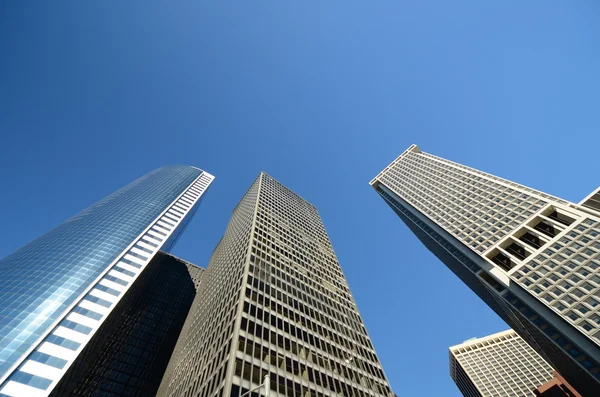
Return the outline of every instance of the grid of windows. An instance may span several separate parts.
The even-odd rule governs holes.
[[[600,222],[587,218],[569,230],[552,245],[536,256],[524,266],[514,273],[513,277],[525,286],[534,294],[544,301],[581,331],[600,341],[600,242],[597,238],[600,234]]]
[[[0,377],[27,350],[89,285],[173,200],[203,172],[193,167],[173,166],[155,170],[138,179],[73,217],[0,261],[0,318],[4,319],[0,323]]]
[[[592,207],[584,207],[450,161],[423,152],[414,144],[370,182],[373,187],[431,250],[460,277],[529,343],[581,392],[597,389],[600,376],[600,318],[598,307],[600,300],[600,213]],[[476,256],[477,278],[493,288],[489,290],[494,299],[489,298],[463,269],[458,269],[455,259],[439,254],[439,248],[415,226],[422,220],[441,229],[448,244]],[[472,269],[466,261],[462,265]]]
[[[222,394],[229,365],[233,340],[234,325],[237,318],[238,304],[248,250],[259,184],[257,179],[234,210],[224,235],[215,248],[203,277],[203,283],[197,294],[170,362],[158,392],[158,396],[200,396],[204,397]]]
[[[486,288],[484,281],[490,284],[491,277],[482,278],[487,275],[473,260],[474,253],[466,254],[460,251],[469,250],[442,230],[433,230],[438,226],[429,221],[421,221],[412,208],[399,197],[392,197],[388,189],[378,185],[379,192],[426,246],[453,271],[503,319],[514,328],[518,328],[521,335],[538,353],[552,360],[563,376],[578,380],[578,388],[582,393],[584,389],[596,390],[597,384],[586,377],[580,366],[584,367],[587,372],[596,378],[600,377],[600,364],[575,346],[573,342],[513,294],[496,282]],[[461,391],[467,396],[481,396],[460,366],[456,368],[456,374],[452,375]],[[574,361],[565,360],[565,356],[572,357]],[[484,261],[479,257],[479,262]]]
[[[79,397],[92,395],[149,396],[155,395],[182,326],[194,298],[198,283],[204,270],[167,254],[160,252],[154,258],[87,345],[50,395],[50,397],[68,396]],[[73,323],[77,328],[82,325]]]
[[[226,304],[219,307],[217,292],[208,292],[199,298],[196,327],[205,329],[187,337],[187,351],[177,361],[177,368],[167,390],[161,386],[162,395],[211,397],[215,395],[236,397],[248,390],[261,384],[265,374],[270,376],[272,395],[307,397],[315,396],[389,396],[393,395],[369,338],[316,208],[266,174],[262,173],[235,210],[225,235],[215,250],[206,273],[217,279],[206,284],[219,283],[220,268],[229,271],[222,276],[223,288],[234,284],[233,294],[223,298]],[[233,338],[227,341],[227,351],[219,350],[218,324],[230,324],[229,318],[202,319],[217,307],[224,313],[236,313]],[[205,351],[217,351],[215,362]],[[228,329],[224,335],[230,336],[232,330]],[[224,363],[229,364],[229,371],[225,370]]]
[[[529,336],[537,330],[541,331],[547,338],[543,338],[539,332],[536,338],[528,341],[533,346],[537,346],[551,359],[555,366],[561,366],[560,371],[563,376],[572,376],[573,370],[573,365],[565,360],[565,355],[573,358],[578,365],[584,367],[586,371],[596,379],[600,380],[600,363],[587,354],[585,350],[581,349],[571,340],[557,329],[551,325],[542,317],[534,311],[521,300],[511,293],[505,295],[506,300],[527,319],[529,323],[522,323],[518,325],[526,325]],[[587,381],[584,383],[588,387],[597,388],[597,383]],[[581,367],[576,369],[580,371]],[[551,340],[554,344],[549,343]]]
[[[70,365],[146,265],[159,248],[168,249],[176,240],[213,177],[194,167],[172,166],[153,171],[72,218],[3,260],[0,282],[3,288],[1,298],[9,301],[22,298],[26,301],[38,298],[27,310],[18,314],[19,301],[12,302],[6,307],[0,307],[7,314],[0,326],[9,334],[0,341],[1,346],[18,347],[14,352],[10,349],[0,350],[0,356],[10,356],[21,363],[1,385],[1,392],[14,397],[34,395],[47,395],[64,373],[64,365],[57,371],[46,362],[40,362],[34,359],[40,353],[65,361]],[[182,213],[174,216],[179,220],[171,226],[165,225],[160,233],[160,222],[173,210],[169,206],[178,205],[183,199],[189,199],[188,204],[181,204]],[[30,357],[18,358],[15,353],[35,348]],[[28,343],[33,329],[35,337],[46,331],[46,337]],[[51,382],[40,382],[21,373],[48,378]],[[31,272],[19,280],[11,279],[24,271]],[[50,242],[54,244],[42,259],[43,250]],[[44,283],[35,283],[36,277],[44,277]],[[39,262],[44,262],[41,270],[34,269]],[[2,366],[15,363],[0,361]],[[102,261],[96,254],[103,251]],[[56,288],[61,295],[60,299],[56,297]],[[30,309],[37,316],[33,321]],[[54,328],[48,327],[62,319]],[[25,291],[31,296],[21,297]],[[18,327],[9,328],[16,321]],[[63,275],[57,283],[56,276]],[[65,310],[71,304],[71,310]]]
[[[534,396],[534,390],[539,386],[552,378],[552,367],[540,356],[521,338],[513,330],[509,330],[482,338],[465,342],[461,344],[450,348],[450,355],[451,375],[455,382],[470,382],[483,397]],[[459,365],[466,375],[468,379],[458,379]],[[472,387],[470,396],[476,396]],[[462,387],[468,390],[465,383]]]
[[[375,179],[387,186],[416,208],[475,251],[483,253],[548,203],[549,196],[545,194],[479,171],[473,172],[465,172],[468,168],[425,153],[410,150],[405,153]]]

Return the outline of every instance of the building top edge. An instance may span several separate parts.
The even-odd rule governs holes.
[[[287,186],[263,170],[259,172],[259,176],[265,176],[272,179],[274,181],[295,195],[308,204],[316,210],[318,211],[317,207],[309,201],[295,191],[291,189]]]
[[[600,194],[600,186],[595,189],[578,203],[578,205],[582,205],[596,195]]]
[[[162,254],[168,257],[170,257],[174,259],[189,265],[199,268],[203,270],[207,270],[206,269],[200,266],[188,261],[184,259],[167,252],[162,251],[158,251]]]
[[[477,337],[467,340],[459,344],[449,347],[451,351],[468,346],[474,344],[492,340],[504,336],[508,335],[515,334],[515,330],[510,329],[503,331],[499,332],[486,336],[477,338]]]
[[[414,152],[415,153],[420,153],[422,152],[418,145],[416,144],[412,144],[403,152],[398,156],[371,180],[369,184],[375,188],[377,187],[376,184],[380,176],[383,174],[408,153]]]
[[[212,179],[216,178],[215,177],[215,176],[204,170],[198,167],[189,165],[191,166],[188,167],[190,167],[200,171],[204,174]]]

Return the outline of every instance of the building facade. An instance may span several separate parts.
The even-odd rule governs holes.
[[[459,389],[465,397],[509,397],[513,396],[534,397],[535,391],[538,387],[552,378],[552,367],[521,338],[512,329],[481,338],[475,338],[449,348],[450,362],[450,374]]]
[[[584,396],[595,396],[600,387],[600,225],[600,213],[596,208],[597,191],[578,204],[567,201],[513,182],[423,152],[413,144],[370,182],[372,186],[421,241]]]
[[[195,167],[181,166],[169,166],[152,171],[71,218],[8,256],[0,260],[0,396],[22,396],[31,397],[46,396],[50,393],[158,251],[169,251],[195,212],[204,193],[213,180],[213,176]]]
[[[393,396],[316,208],[265,173],[261,173],[234,210],[224,235],[214,250],[195,301],[159,391],[158,396],[226,396],[236,397],[261,385],[268,374],[270,396],[306,397],[343,396],[348,397]],[[253,396],[264,395],[264,390],[255,392]]]
[[[203,269],[166,253],[158,252],[112,311],[110,315],[90,340],[51,393],[50,397],[85,397],[94,395],[140,397],[155,396],[186,318],[202,279]]]

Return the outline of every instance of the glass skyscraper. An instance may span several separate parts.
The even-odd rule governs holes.
[[[155,395],[160,383],[202,279],[203,269],[174,256],[159,252],[150,262],[112,311],[109,316],[87,344],[53,390],[49,397],[87,397],[91,396],[116,397],[146,397]]]
[[[598,190],[579,203],[574,203],[510,181],[422,152],[416,145],[412,145],[373,179],[371,185],[420,240],[569,382],[584,396],[598,396],[600,388],[600,210]]]
[[[202,196],[215,177],[197,168],[186,166],[169,166],[152,171],[71,218],[8,256],[0,260],[0,396],[18,396],[35,397],[48,395],[140,274],[159,250],[169,251],[195,212]]]
[[[234,210],[226,231],[214,251],[202,279],[202,285],[196,297],[157,396],[238,397],[247,391],[260,386],[268,374],[270,396],[305,397],[365,397],[394,396],[384,373],[318,212],[315,207],[265,173],[261,173]],[[252,397],[266,394],[264,388],[253,393]]]

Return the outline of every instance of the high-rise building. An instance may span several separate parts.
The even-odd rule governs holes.
[[[196,167],[180,166],[168,166],[152,171],[71,218],[8,256],[0,260],[0,396],[45,397],[51,392],[131,287],[159,250],[169,251],[195,212],[204,193],[214,177]]]
[[[266,174],[261,173],[234,210],[224,235],[215,249],[203,277],[203,281],[159,391],[158,396],[236,397],[261,385],[266,375],[271,396],[305,397],[344,396],[348,397],[385,396],[394,397],[370,340],[317,210],[314,206]],[[264,395],[260,389],[252,396]]]
[[[190,308],[202,279],[203,269],[166,253],[158,252],[112,311],[110,315],[90,340],[51,393],[50,397],[85,397],[95,395],[139,397],[155,396]]]
[[[600,387],[600,213],[595,206],[597,195],[593,194],[579,204],[573,203],[528,187],[422,152],[416,145],[412,145],[372,180],[371,185],[423,243],[584,396],[596,396]]]
[[[534,397],[535,389],[552,378],[552,367],[521,338],[512,329],[481,338],[475,338],[449,348],[450,360],[450,374],[460,390],[465,397],[509,397],[513,396],[526,397]]]

